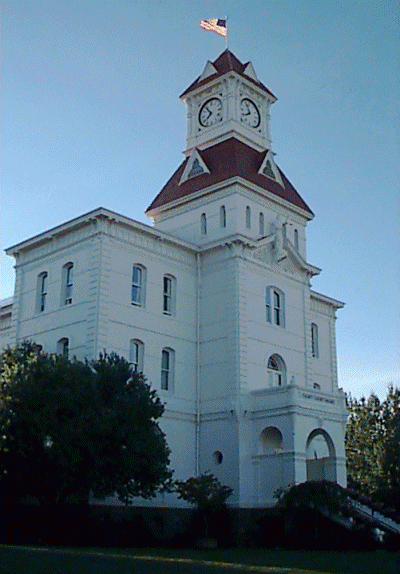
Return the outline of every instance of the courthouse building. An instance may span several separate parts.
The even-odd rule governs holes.
[[[234,489],[231,504],[250,508],[273,503],[275,489],[310,479],[328,479],[346,485],[344,438],[346,414],[343,390],[338,389],[334,315],[344,304],[311,289],[311,279],[321,271],[306,260],[306,224],[314,217],[311,210],[275,162],[270,133],[270,109],[276,98],[258,78],[251,62],[243,64],[227,49],[212,63],[208,61],[201,75],[180,96],[187,107],[187,140],[184,160],[146,211],[153,225],[146,225],[101,207],[7,249],[7,254],[15,258],[16,279],[14,297],[1,302],[0,341],[2,346],[32,339],[47,352],[65,352],[80,359],[97,357],[102,350],[114,351],[130,360],[136,370],[143,372],[166,406],[161,424],[168,441],[175,478],[184,479],[209,470]],[[165,504],[175,504],[167,495]]]

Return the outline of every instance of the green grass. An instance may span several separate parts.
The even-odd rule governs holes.
[[[200,574],[204,573],[249,574],[265,573],[278,574],[332,573],[337,574],[400,574],[400,553],[389,553],[385,551],[367,552],[342,552],[302,551],[251,549],[221,549],[210,551],[155,549],[129,549],[125,550],[95,549],[65,549],[0,546],[0,574],[111,574]]]

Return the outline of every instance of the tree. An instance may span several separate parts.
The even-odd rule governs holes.
[[[10,500],[33,499],[42,504],[56,505],[74,500],[87,501],[90,493],[98,500],[116,494],[121,501],[128,504],[136,496],[151,497],[170,483],[172,474],[169,468],[169,450],[158,423],[164,409],[155,391],[150,389],[143,375],[134,372],[128,362],[114,353],[100,355],[98,360],[84,363],[61,355],[50,355],[38,349],[33,343],[25,342],[16,347],[6,349],[0,356],[0,490],[3,499]]]
[[[232,488],[222,485],[217,477],[208,472],[196,477],[191,477],[184,481],[175,481],[175,489],[179,498],[196,505],[197,513],[202,523],[200,526],[203,530],[205,538],[209,536],[210,525],[210,521],[226,509],[226,501],[233,492]]]
[[[350,412],[346,430],[346,448],[348,481],[350,486],[368,495],[375,495],[386,490],[395,490],[400,492],[400,390],[390,387],[385,400],[381,402],[373,393],[367,400],[363,396],[360,400],[348,398],[347,405]]]

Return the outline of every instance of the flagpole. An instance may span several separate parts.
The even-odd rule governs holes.
[[[226,25],[226,38],[225,36],[226,44],[226,49],[228,49],[228,16],[225,17]]]

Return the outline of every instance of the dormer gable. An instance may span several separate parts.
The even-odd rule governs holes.
[[[251,62],[248,62],[245,66],[243,70],[243,74],[253,79],[254,81],[259,82],[259,80],[257,76],[253,66]]]
[[[267,150],[264,159],[261,164],[260,168],[258,171],[258,173],[266,177],[275,181],[280,185],[283,186],[283,182],[281,177],[280,172],[275,163],[274,159],[274,155],[271,150]]]
[[[193,148],[191,153],[187,160],[186,165],[184,169],[178,185],[180,186],[187,180],[206,173],[210,173],[210,171],[196,148]]]
[[[207,61],[207,62],[202,73],[197,81],[201,81],[209,77],[218,73],[217,69],[214,66],[210,61]]]

